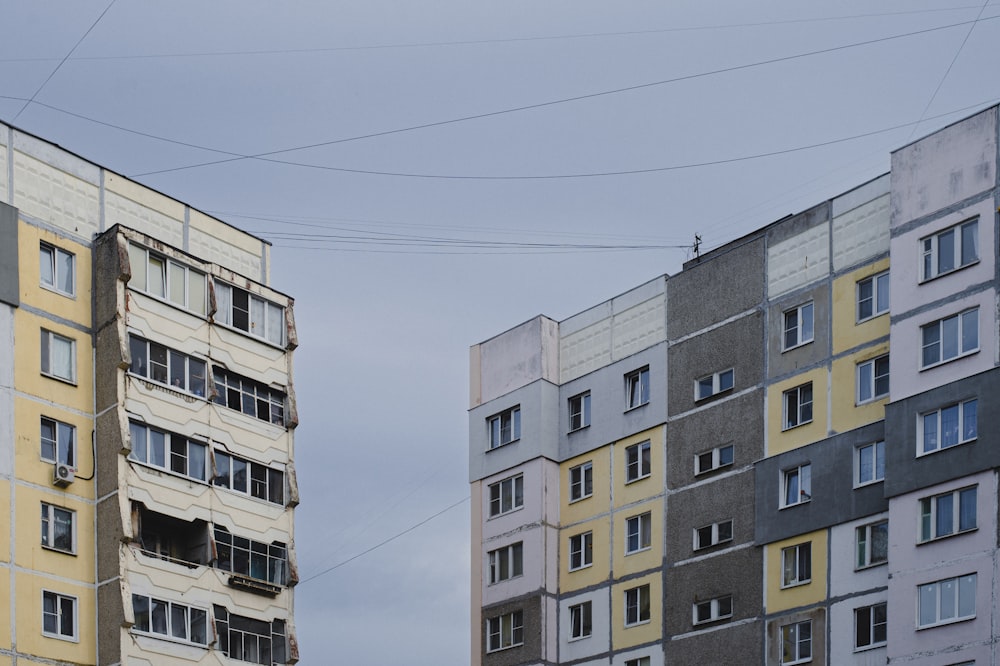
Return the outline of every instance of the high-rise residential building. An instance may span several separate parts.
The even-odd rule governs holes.
[[[295,581],[294,508],[298,504],[293,437],[296,421],[291,354],[297,344],[291,298],[270,287],[269,243],[17,128],[0,124],[0,494],[10,504],[0,525],[0,599],[0,664],[284,664],[298,661],[292,612]]]
[[[998,227],[1000,204],[998,107],[994,106],[892,152],[891,172],[688,261],[678,274],[658,278],[560,322],[540,316],[472,347],[470,358],[470,477],[473,499],[471,664],[480,665],[662,666],[666,664],[995,665],[1000,612],[996,610],[1000,479],[1000,369]]]

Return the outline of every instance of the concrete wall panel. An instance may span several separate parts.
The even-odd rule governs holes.
[[[773,298],[805,286],[828,275],[830,271],[830,228],[825,219],[828,215],[828,205],[823,205],[821,210],[815,209],[778,226],[774,235],[769,239],[767,264],[768,286],[768,298]]]
[[[64,230],[68,233],[87,239],[100,231],[99,198],[99,189],[96,185],[19,151],[14,152],[14,196],[16,205],[24,214]]]
[[[889,195],[886,193],[874,200],[859,206],[833,219],[832,223],[833,271],[840,271],[885,253],[889,252]]]

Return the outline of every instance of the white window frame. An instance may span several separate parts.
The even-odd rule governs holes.
[[[728,369],[697,379],[694,386],[695,400],[697,402],[734,389],[735,381],[734,368],[728,368]]]
[[[733,616],[733,612],[732,595],[726,595],[721,597],[694,603],[692,607],[692,624],[696,626],[730,618]],[[699,612],[706,609],[708,613],[704,619],[699,619]]]
[[[651,476],[651,440],[645,440],[645,441],[625,447],[625,466],[626,474],[625,483],[627,484],[635,482]]]
[[[487,632],[487,654],[523,645],[523,610],[517,610],[495,617],[487,618],[486,622]],[[496,637],[496,645],[494,645],[494,637]]]
[[[936,232],[931,235],[920,239],[920,259],[921,283],[952,273],[979,262],[978,217],[974,217]],[[942,268],[941,263],[944,254],[941,250],[941,239],[947,236],[954,238],[950,254],[951,266]],[[966,244],[970,241],[966,236],[966,230],[971,230],[972,255],[966,256]]]
[[[569,477],[569,501],[570,503],[582,500],[591,497],[593,493],[593,473],[592,460],[572,467],[568,471]]]
[[[523,576],[523,542],[520,541],[489,552],[487,565],[489,585],[495,584]]]
[[[724,543],[733,541],[733,520],[731,520],[722,521],[693,529],[693,551],[701,550]],[[703,536],[707,538],[702,539]]]
[[[811,583],[811,570],[812,566],[811,555],[811,542],[807,541],[790,546],[781,549],[781,589],[805,585]]]
[[[815,325],[814,315],[815,311],[814,302],[810,301],[782,311],[782,351],[788,351],[810,343],[814,341]],[[794,324],[792,322],[794,316]]]
[[[624,666],[651,666],[651,658],[647,656],[633,659],[626,660]]]
[[[521,435],[521,419],[520,406],[518,405],[486,418],[489,441],[489,450],[493,450],[518,441]]]
[[[568,398],[569,431],[572,432],[586,428],[590,426],[591,418],[591,392],[587,391]]]
[[[145,424],[137,421],[129,421],[130,445],[129,460],[147,466],[203,483],[207,483],[211,468],[210,449],[207,443]],[[199,448],[202,452],[203,469],[200,476],[193,474],[191,463],[194,456],[191,451]],[[153,440],[159,438],[162,445],[162,464],[156,461],[153,454]],[[183,462],[183,471],[175,469],[175,460]],[[142,447],[136,446],[141,431]],[[178,450],[175,450],[175,437],[178,441]],[[179,449],[183,440],[183,451]]]
[[[137,243],[130,243],[128,249],[132,275],[128,284],[129,288],[142,292],[152,297],[204,317],[208,310],[208,278],[207,274],[155,252]],[[155,272],[161,289],[152,286],[152,276]],[[175,282],[178,277],[181,284],[180,293],[177,293]]]
[[[284,506],[286,495],[284,470],[241,457],[216,447],[212,453],[218,474],[209,480],[213,486],[222,488],[273,504]],[[239,479],[241,472],[243,479]]]
[[[856,404],[860,405],[872,402],[888,396],[890,391],[889,384],[889,353],[857,363],[856,369]],[[879,381],[884,378],[884,390],[879,391]]]
[[[77,597],[50,590],[42,589],[42,615],[41,632],[43,636],[71,642],[79,642],[79,602]],[[63,614],[65,610],[63,602],[70,602],[72,615],[71,622],[72,626],[71,633],[63,633],[62,628]],[[45,622],[46,618],[54,615],[56,622],[56,631],[52,632],[45,629]],[[45,600],[50,597],[55,605],[55,613],[47,613],[45,609]]]
[[[918,533],[919,543],[926,543],[978,530],[978,485],[973,485],[919,499],[919,512]],[[972,524],[962,525],[962,509],[966,502],[971,502],[971,511]],[[944,525],[938,524],[944,510],[948,515],[943,518],[951,522]]]
[[[489,485],[489,517],[491,518],[507,514],[522,508],[524,499],[523,482],[523,474],[516,474]],[[504,509],[506,497],[509,501],[510,508]],[[494,504],[500,507],[494,512]],[[494,497],[494,488],[497,488],[496,497]]]
[[[640,585],[638,586],[624,590],[624,608],[625,606],[624,625],[626,628],[648,623],[651,621],[650,587],[649,584]]]
[[[41,544],[44,549],[70,554],[76,554],[77,530],[76,511],[44,502],[41,502]],[[61,513],[68,523],[69,548],[63,548],[56,545],[57,535],[57,518]]]
[[[975,398],[948,405],[938,409],[918,415],[917,432],[917,457],[931,454],[951,448],[976,440],[978,436],[978,400]],[[944,445],[944,417],[945,413],[957,407],[957,431],[951,430],[957,438],[954,442]],[[928,436],[927,425],[932,422],[928,419],[933,419],[934,427],[934,439],[932,445]],[[967,420],[971,420],[972,430],[970,430]]]
[[[796,467],[782,470],[781,475],[780,504],[781,508],[796,506],[811,501],[812,494],[811,483],[811,463],[804,463]],[[797,491],[794,496],[795,501],[789,501],[794,498],[789,494],[793,491]],[[795,484],[794,489],[791,484],[794,478]]]
[[[811,662],[812,658],[812,620],[806,620],[785,625],[780,627],[781,641],[781,652],[779,660],[782,666]],[[793,646],[793,652],[788,660],[785,659],[786,655],[784,649],[787,644]],[[803,640],[802,633],[803,626],[808,628],[807,636]]]
[[[788,430],[805,425],[813,421],[813,410],[814,398],[812,382],[807,382],[782,392],[782,431]]]
[[[569,641],[573,641],[588,638],[592,635],[592,601],[588,600],[581,603],[569,606],[568,611],[570,625],[569,636]]]
[[[854,624],[855,630],[854,651],[858,652],[884,646],[887,642],[887,603],[882,602],[854,609]],[[858,633],[863,621],[867,629],[867,642],[862,642],[865,638]],[[881,632],[881,640],[877,640],[877,635]],[[879,619],[878,615],[879,611],[881,615]]]
[[[71,424],[66,423],[41,415],[40,422],[40,459],[47,462],[65,464],[75,468],[77,458],[76,451],[76,427]],[[56,455],[52,457],[47,456],[43,448],[47,442],[53,449]],[[54,438],[45,437],[43,429],[47,424],[52,430]]]
[[[979,343],[979,307],[977,306],[920,326],[921,336],[920,370],[926,370],[976,353],[980,350]],[[974,340],[966,338],[967,329],[974,331]],[[949,351],[945,347],[954,347],[954,353],[946,356]],[[937,337],[928,342],[928,334],[933,334]]]
[[[75,275],[75,254],[49,243],[40,242],[40,283],[43,288],[71,297],[75,297],[75,288],[76,284]],[[65,284],[67,279],[66,272],[70,273],[68,279],[69,285]],[[51,276],[51,281],[46,279],[46,275]],[[43,269],[43,262],[47,267],[47,271]],[[63,265],[68,262],[68,269]]]
[[[625,375],[624,379],[625,387],[625,410],[628,411],[642,406],[648,403],[650,399],[649,372],[649,365],[645,367],[635,370]]]
[[[890,306],[890,274],[887,270],[880,273],[858,281],[856,285],[856,323],[862,323],[868,321],[889,312]],[[862,314],[864,302],[870,302],[871,314]],[[863,291],[866,285],[870,285],[871,295],[864,295]],[[884,297],[881,288],[884,284],[885,288]]]
[[[248,290],[214,279],[217,311],[214,316],[216,322],[279,347],[285,345],[285,308]],[[234,297],[239,291],[247,295],[247,307],[246,312],[234,302]],[[246,316],[246,329],[237,320],[238,314],[241,319]]]
[[[212,399],[214,403],[253,418],[279,426],[286,427],[285,415],[287,394],[283,391],[264,384],[258,381],[229,371],[218,365],[211,365],[212,381],[215,394]],[[248,404],[254,408],[249,411]]]
[[[625,541],[625,556],[648,550],[652,547],[652,528],[651,511],[626,518]]]
[[[150,595],[132,593],[133,610],[137,599],[146,599],[148,629],[142,629],[139,614],[134,611],[135,621],[131,628],[131,632],[174,642],[205,647],[212,643],[212,625],[209,619],[210,614],[208,609],[154,597]],[[192,640],[191,638],[194,619],[191,611],[199,611],[204,619],[204,643]],[[156,631],[153,625],[153,608],[154,602],[166,606],[165,614],[166,626],[164,632]],[[173,625],[175,618],[175,608],[184,612],[185,624],[183,630],[184,636],[177,635],[177,631]]]
[[[885,465],[885,442],[881,440],[856,447],[854,455],[854,484],[856,488],[884,481]],[[871,458],[871,467],[870,478],[865,478],[865,467],[863,460],[869,454]]]
[[[196,396],[205,399],[208,383],[208,361],[181,352],[162,344],[131,333],[128,335],[131,361],[128,372],[136,376],[183,393]],[[164,364],[157,361],[154,366],[154,354],[160,350],[164,353]]]
[[[858,526],[855,531],[855,570],[860,570],[888,563],[888,520],[884,519],[870,524]],[[876,531],[885,533],[885,551],[880,558],[876,558],[874,549]]]
[[[734,465],[735,451],[733,444],[727,444],[699,454],[695,454],[694,458],[695,474],[696,476],[708,473],[724,467]],[[706,466],[702,466],[703,461],[708,461]]]
[[[41,373],[45,376],[76,385],[77,369],[76,340],[43,328],[41,332]],[[55,367],[56,342],[69,345],[68,375],[59,374]]]
[[[587,531],[582,533],[569,537],[569,554],[568,569],[570,572],[580,570],[592,566],[593,560],[593,531]],[[576,560],[580,561],[578,565],[574,566]]]
[[[917,586],[917,630],[925,629],[972,619],[976,618],[976,593],[977,573],[971,573],[964,575],[923,584]],[[942,597],[950,597],[947,601],[954,610],[954,616],[942,618]],[[928,622],[924,621],[924,605],[927,601],[933,603],[933,608],[927,609],[934,614],[934,619]],[[968,608],[969,603],[968,594],[971,589],[971,613],[961,614],[963,604]],[[933,599],[929,598],[932,593]]]

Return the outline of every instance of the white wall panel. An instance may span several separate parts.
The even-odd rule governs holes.
[[[560,383],[564,383],[595,370],[611,362],[611,319],[605,319],[574,333],[563,337],[560,341]]]
[[[829,244],[829,227],[826,223],[816,226],[768,248],[768,297],[772,298],[806,285],[827,275],[830,269]]]
[[[112,191],[105,191],[105,215],[108,227],[118,224],[137,230],[175,247],[179,248],[183,247],[183,221],[168,216],[156,210],[147,207]]]
[[[14,151],[14,205],[27,215],[87,239],[99,231],[99,187],[19,151]]]
[[[619,360],[666,340],[665,299],[659,296],[632,307],[614,316],[613,321],[612,339],[613,343],[612,360]]]
[[[835,271],[859,264],[873,257],[889,251],[889,195],[887,194],[845,213],[833,220],[833,267]]]

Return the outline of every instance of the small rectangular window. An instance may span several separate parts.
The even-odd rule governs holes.
[[[206,375],[206,362],[151,341],[129,334],[130,363],[129,373],[169,386],[174,390],[187,393],[201,397],[205,397]]]
[[[165,431],[132,421],[129,425],[131,450],[128,459],[147,465],[171,471],[202,482],[207,481],[207,445],[178,434]]]
[[[856,487],[884,480],[885,470],[884,440],[856,447],[855,452],[855,483]]]
[[[809,302],[790,309],[783,312],[782,316],[783,326],[783,350],[788,350],[812,342],[814,338],[814,303]]]
[[[496,617],[486,619],[487,644],[487,653],[518,646],[523,644],[523,612],[519,610]]]
[[[72,383],[76,382],[76,367],[75,344],[74,340],[41,328],[41,374]]]
[[[580,604],[574,605],[569,607],[570,622],[570,640],[575,640],[589,637],[592,632],[592,601],[587,601]]]
[[[695,455],[695,474],[698,475],[707,473],[726,466],[732,465],[734,461],[734,445],[726,445]]]
[[[876,604],[855,609],[855,649],[860,650],[886,645],[887,637],[887,604],[883,602]]]
[[[490,500],[489,505],[489,512],[491,518],[521,508],[523,504],[523,475],[516,475],[489,485]]]
[[[811,582],[811,542],[806,542],[782,549],[782,582],[781,587],[790,587],[805,584]]]
[[[733,389],[734,385],[734,369],[731,368],[696,380],[695,385],[695,400],[698,401]]]
[[[591,496],[593,492],[593,473],[592,464],[589,460],[588,462],[573,467],[569,469],[569,501],[574,502]]]
[[[924,628],[971,619],[976,616],[976,592],[977,574],[970,574],[938,581],[918,586],[918,628]]]
[[[487,419],[487,423],[489,435],[489,448],[494,449],[511,443],[520,439],[520,433],[521,423],[519,406],[504,411]]]
[[[810,382],[783,392],[783,431],[811,422],[813,418],[813,398],[812,383]]]
[[[592,557],[593,535],[592,531],[588,531],[577,535],[571,536],[569,540],[569,570],[573,571],[587,567],[592,566]]]
[[[214,452],[216,475],[212,480],[213,485],[231,490],[279,505],[284,505],[284,472],[280,470],[227,453],[217,448]]]
[[[75,553],[75,512],[43,502],[41,506],[41,545],[46,548],[72,554]]]
[[[521,576],[523,572],[523,542],[519,542],[488,552],[488,563],[489,583],[493,584]]]
[[[715,523],[694,529],[694,550],[698,550],[706,548],[731,541],[733,537],[733,520],[728,520],[719,523]]]
[[[811,467],[809,463],[797,467],[782,471],[782,488],[781,507],[791,506],[811,501]]]
[[[700,602],[696,602],[693,606],[693,624],[697,625],[716,621],[732,617],[733,613],[732,600],[732,595],[725,596]]]
[[[649,366],[632,372],[625,376],[626,410],[632,409],[649,403]]]
[[[918,455],[930,453],[968,442],[977,438],[978,434],[977,414],[978,410],[977,400],[973,399],[945,407],[919,416],[918,433]]]
[[[132,594],[133,611],[135,620],[131,631],[201,645],[209,645],[208,616],[207,610],[144,595]]]
[[[75,255],[57,247],[44,243],[40,243],[40,280],[42,285],[65,295],[75,296]]]
[[[284,308],[236,286],[230,285],[217,280],[214,282],[217,310],[215,316],[217,321],[243,331],[279,346],[284,343]]]
[[[649,585],[647,584],[625,590],[624,594],[625,604],[625,627],[632,626],[650,621],[650,592]]]
[[[252,417],[281,426],[285,426],[285,393],[256,381],[228,371],[218,366],[212,366],[212,372],[215,388],[214,402]]]
[[[921,239],[922,282],[962,268],[978,261],[978,219],[973,219]]]
[[[856,570],[886,563],[888,556],[888,521],[884,520],[872,524],[856,527]]]
[[[590,413],[591,397],[590,392],[586,392],[570,398],[568,402],[569,414],[569,427],[570,431],[578,430],[586,427],[590,425]]]
[[[856,394],[857,404],[863,404],[889,395],[889,355],[887,354],[857,364],[857,390]]]
[[[857,323],[862,322],[888,312],[890,307],[890,291],[889,270],[862,280],[857,283]]]
[[[651,472],[651,441],[647,441],[626,447],[625,451],[626,483],[630,483],[650,476]]]
[[[40,420],[40,439],[41,449],[40,458],[48,462],[65,464],[71,466],[75,466],[75,454],[76,428],[72,425],[42,416]]]
[[[72,596],[43,590],[42,595],[43,606],[42,611],[42,632],[44,636],[65,640],[78,641],[77,598]]]
[[[920,541],[924,542],[977,529],[977,485],[950,492],[920,499]]]
[[[794,664],[806,663],[812,660],[812,644],[811,640],[812,632],[811,620],[781,626],[782,649],[780,662],[783,666]]]
[[[129,287],[162,299],[200,315],[207,314],[207,279],[205,274],[134,243],[129,244],[129,256],[132,274],[129,283]]]
[[[979,311],[978,307],[930,323],[921,327],[922,350],[920,366],[924,369],[979,351]]]
[[[628,555],[644,550],[649,549],[651,545],[651,513],[647,512],[633,517],[627,518],[626,523],[626,550],[625,554]]]
[[[641,658],[630,659],[626,660],[624,666],[651,666],[650,657],[639,657]]]

